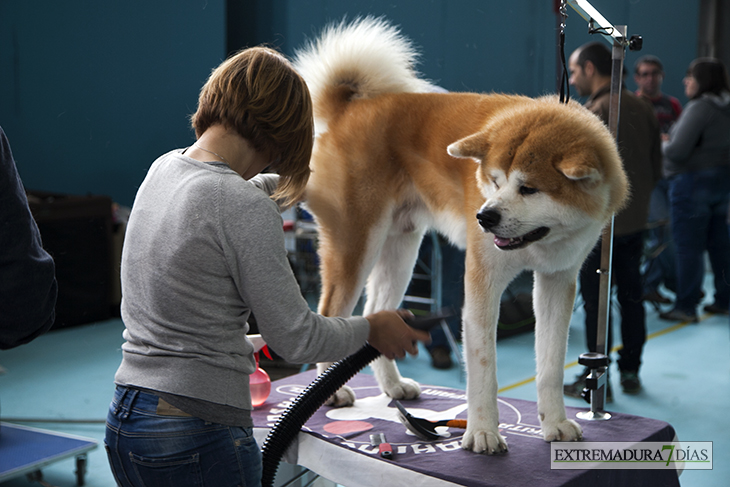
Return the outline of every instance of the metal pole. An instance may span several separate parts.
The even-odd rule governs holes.
[[[602,236],[600,279],[600,289],[598,315],[598,328],[596,353],[608,354],[607,345],[608,323],[611,299],[611,280],[613,241],[613,215],[604,230]],[[620,115],[620,106],[623,72],[624,47],[614,40],[612,58],[612,69],[608,127],[614,137],[618,142],[618,123]],[[619,29],[625,34],[626,26],[615,26]]]
[[[607,350],[609,326],[609,316],[611,304],[611,286],[613,247],[613,228],[614,218],[613,215],[602,233],[601,262],[599,271],[600,277],[596,353],[607,356],[611,350]],[[608,127],[614,138],[618,141],[618,124],[620,116],[620,110],[621,92],[623,84],[623,64],[625,52],[624,47],[618,40],[614,40],[613,45]],[[606,413],[601,414],[605,407],[607,387],[607,380],[604,380],[598,389],[591,392],[591,407],[592,419],[607,419],[611,416]],[[626,32],[626,26],[614,26],[625,38]],[[601,373],[607,374],[607,367]]]

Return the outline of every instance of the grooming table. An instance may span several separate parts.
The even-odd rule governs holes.
[[[39,469],[50,464],[71,457],[76,457],[76,467],[77,485],[84,486],[84,477],[86,470],[86,453],[97,447],[97,441],[91,439],[55,432],[6,423],[0,423],[0,482],[27,474],[33,480],[41,480],[42,476]]]
[[[534,402],[508,398],[499,398],[501,432],[508,440],[509,452],[502,455],[489,456],[462,450],[460,446],[464,430],[449,428],[450,437],[434,442],[422,441],[407,431],[397,418],[395,405],[388,397],[381,393],[373,376],[360,373],[348,382],[357,395],[356,405],[350,408],[334,408],[323,406],[310,418],[285,456],[286,462],[300,465],[330,480],[349,487],[369,487],[374,485],[449,486],[509,486],[518,485],[606,487],[620,485],[679,486],[676,470],[550,470],[550,444],[543,440],[537,416],[537,406]],[[675,439],[675,430],[666,422],[613,412],[609,421],[578,421],[583,429],[585,441],[671,441]],[[291,403],[316,377],[316,371],[312,370],[273,382],[271,394],[265,404],[253,411],[255,437],[261,446],[273,425]],[[431,411],[444,412],[443,418],[466,418],[466,397],[464,391],[434,386],[423,385],[420,399],[401,402],[414,417],[425,417]],[[378,454],[378,447],[369,445],[372,433],[384,433],[394,452],[394,460],[383,459]],[[581,409],[568,407],[567,414],[571,419]]]

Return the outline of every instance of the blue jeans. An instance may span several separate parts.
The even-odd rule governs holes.
[[[453,309],[455,315],[446,319],[449,328],[456,340],[460,340],[461,330],[461,310],[463,306],[464,294],[465,251],[461,250],[447,242],[442,237],[438,235],[439,248],[441,252],[442,263],[441,267],[442,273],[441,291],[442,295],[442,307]],[[427,233],[424,237],[420,247],[417,268],[421,262],[430,269],[433,265],[432,259],[433,245],[432,237]],[[449,347],[449,342],[441,325],[430,329],[431,341],[426,347],[429,351],[437,347]],[[434,296],[435,290],[413,278],[407,290],[407,294]]]
[[[700,300],[705,271],[704,260],[704,251],[708,252],[714,278],[715,291],[714,304],[727,309],[730,303],[730,241],[726,223],[728,203],[730,196],[730,167],[718,167],[697,171],[692,171],[675,176],[670,179],[669,195],[671,207],[672,231],[676,247],[677,284],[675,309],[694,315]]]
[[[261,487],[262,457],[251,428],[230,427],[205,421],[191,416],[179,416],[158,413],[158,397],[135,389],[117,386],[108,414],[105,443],[111,468],[118,485],[124,487],[165,487],[208,486],[225,487],[230,486]]]
[[[661,179],[657,183],[652,192],[651,196],[648,221],[652,228],[647,232],[646,241],[647,250],[653,252],[660,247],[665,247],[658,255],[647,261],[644,273],[644,295],[658,290],[659,285],[663,283],[667,289],[676,292],[676,271],[674,242],[671,235],[669,192],[669,182],[665,179]],[[665,220],[667,224],[658,224]]]

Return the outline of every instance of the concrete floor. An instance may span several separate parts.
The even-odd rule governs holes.
[[[680,439],[688,441],[713,441],[714,471],[685,471],[679,480],[684,487],[717,487],[730,485],[730,418],[727,413],[730,402],[730,331],[728,316],[704,315],[699,324],[678,324],[659,321],[656,310],[647,305],[647,323],[649,338],[645,348],[641,373],[644,389],[640,394],[632,396],[622,394],[614,368],[613,377],[614,401],[607,409],[666,421],[673,425]],[[107,487],[115,485],[103,449],[104,420],[113,389],[113,375],[120,362],[123,324],[118,318],[109,321],[50,332],[27,345],[0,353],[0,364],[7,370],[0,377],[0,414],[2,419],[29,419],[46,421],[22,423],[35,427],[93,438],[99,441],[99,447],[90,453],[85,484],[90,487]],[[524,334],[501,339],[498,344],[498,372],[501,396],[535,400],[533,334]],[[399,363],[402,374],[425,384],[465,388],[463,371],[457,365],[448,371],[431,368],[428,353],[423,349],[419,356],[403,359]],[[581,309],[577,309],[572,320],[569,350],[566,359],[566,382],[578,373],[577,358],[584,351],[583,318]],[[67,459],[43,468],[44,480],[55,487],[75,486],[74,460]],[[17,487],[31,485],[23,477],[0,483],[1,487]],[[566,405],[581,407],[586,405],[582,400],[566,398]],[[297,372],[297,368],[289,366],[283,373]]]

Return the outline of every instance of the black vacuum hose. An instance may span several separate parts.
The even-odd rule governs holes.
[[[276,474],[279,464],[286,450],[298,434],[302,427],[323,404],[355,375],[372,361],[380,355],[379,351],[367,343],[362,349],[350,356],[332,365],[321,375],[316,378],[294,401],[287,409],[273,427],[266,439],[262,448],[263,459],[262,482],[262,487],[273,487]]]
[[[356,374],[381,354],[379,351],[368,343],[362,348],[352,355],[332,365],[321,375],[316,378],[292,403],[276,423],[267,437],[262,448],[263,459],[262,482],[262,487],[273,487],[278,466],[286,450],[298,434],[302,427],[321,406]],[[404,321],[411,327],[421,330],[429,330],[447,318],[453,316],[454,312],[453,308],[447,307],[427,316],[413,317],[404,317]]]

